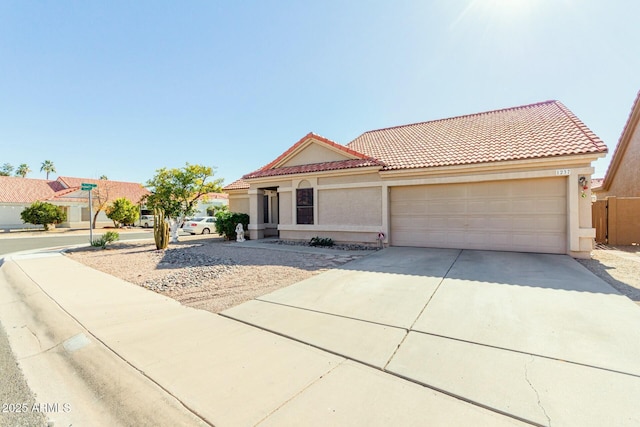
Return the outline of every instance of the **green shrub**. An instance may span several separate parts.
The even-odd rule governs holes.
[[[334,245],[334,241],[330,238],[324,238],[318,237],[316,236],[311,239],[309,244],[312,246],[332,247]]]
[[[105,209],[106,216],[113,221],[115,226],[119,228],[122,224],[129,225],[135,224],[135,222],[139,216],[139,208],[126,198],[119,198],[114,200],[112,204]]]
[[[56,224],[66,221],[67,215],[63,208],[47,202],[36,201],[31,205],[23,210],[20,215],[23,222],[38,225],[43,225],[46,232],[49,228],[49,225]]]
[[[108,243],[114,242],[118,240],[119,240],[119,233],[113,231],[109,231],[104,234],[98,239],[94,239],[91,243],[92,246],[96,247],[100,247],[103,249],[105,249]]]
[[[238,223],[242,223],[246,232],[249,222],[249,215],[242,213],[229,212],[228,210],[223,210],[216,213],[215,217],[216,219],[215,225],[217,233],[224,237],[228,240],[232,240],[236,239],[236,234],[235,229]]]

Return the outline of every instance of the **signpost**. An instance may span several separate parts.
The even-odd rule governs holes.
[[[84,191],[88,191],[89,193],[89,211],[90,213],[89,217],[90,227],[90,243],[94,242],[93,241],[93,230],[92,215],[93,217],[92,210],[92,190],[97,187],[97,184],[87,183],[81,183],[81,190]]]

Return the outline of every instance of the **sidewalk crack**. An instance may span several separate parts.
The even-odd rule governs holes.
[[[532,355],[529,362],[525,363],[524,367],[525,369],[525,379],[529,385],[531,389],[535,392],[537,400],[537,404],[544,414],[547,420],[547,426],[551,427],[551,420],[549,416],[541,402],[539,393],[529,379],[528,374],[528,369],[529,365],[533,363],[535,359]]]

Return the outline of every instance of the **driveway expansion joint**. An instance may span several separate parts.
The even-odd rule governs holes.
[[[267,328],[249,322],[244,320],[237,319],[223,313],[219,313],[220,316],[230,319],[285,338],[320,350],[345,359],[335,367],[342,365],[346,361],[351,361],[368,367],[392,376],[440,393],[470,404],[531,425],[542,427],[548,427],[527,419],[500,410],[466,398],[448,391],[417,380],[386,369],[386,365],[382,368],[331,350]],[[268,418],[268,416],[261,420],[256,425],[260,424]],[[269,414],[270,417],[277,409]],[[408,330],[407,335],[403,338],[403,342],[409,332]],[[320,379],[329,372],[318,378]],[[283,305],[285,304],[273,303]]]
[[[636,374],[598,366],[578,362],[540,354],[532,353],[514,349],[494,345],[478,342],[471,341],[459,338],[438,334],[416,330],[411,329],[410,332],[426,335],[429,335],[437,337],[456,341],[495,349],[505,351],[536,357],[542,358],[553,361],[567,363],[588,368],[600,370],[617,374],[640,378],[640,374]]]
[[[336,317],[352,320],[360,322],[372,324],[390,328],[399,329],[409,332],[409,329],[399,326],[363,319],[328,312],[302,307],[292,305],[274,301],[265,300],[258,298],[253,299],[256,301],[282,306],[299,310],[311,312]],[[229,316],[222,313],[217,314],[236,320],[238,320],[234,318]]]
[[[451,263],[449,267],[435,288],[433,292],[429,298],[420,312],[414,320],[409,329],[412,330],[415,325],[420,318],[423,314],[429,304],[432,300],[449,273],[459,258],[463,251],[464,250],[459,250],[455,259]]]
[[[324,373],[304,387],[288,399],[283,402],[261,419],[256,423],[255,422],[254,426],[258,426],[265,421],[279,410],[285,406],[303,393],[319,381],[326,376],[330,374],[336,369],[344,364],[348,360],[346,359],[338,363],[333,367]]]

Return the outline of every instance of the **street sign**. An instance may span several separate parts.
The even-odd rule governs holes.
[[[81,183],[81,190],[84,191],[91,191],[92,189],[97,187],[97,184],[87,183]]]

